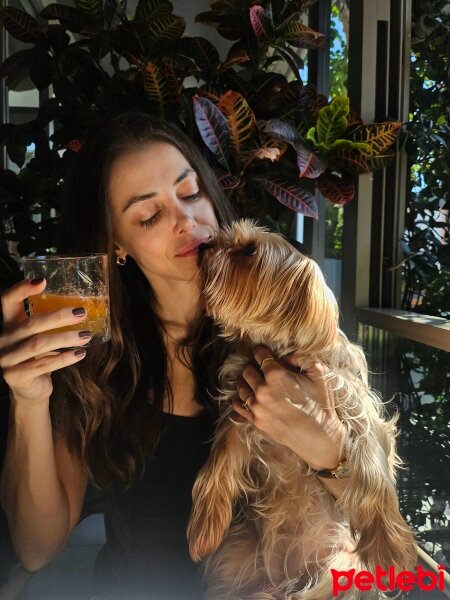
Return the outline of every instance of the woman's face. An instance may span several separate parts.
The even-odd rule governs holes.
[[[200,188],[197,174],[180,151],[169,143],[156,141],[150,143],[137,151],[120,157],[113,163],[109,183],[109,199],[118,256],[131,255],[151,283],[156,283],[157,278],[183,280],[191,279],[197,271],[197,249],[187,252],[189,248],[208,240],[219,227],[211,201]]]

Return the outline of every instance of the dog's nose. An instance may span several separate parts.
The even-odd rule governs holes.
[[[204,252],[209,249],[213,247],[213,243],[211,242],[207,243],[203,243],[198,246],[199,253],[200,252]]]

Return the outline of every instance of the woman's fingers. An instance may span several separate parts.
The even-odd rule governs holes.
[[[3,331],[6,332],[11,329],[14,325],[23,321],[27,318],[24,308],[24,300],[30,296],[41,293],[45,289],[46,285],[45,279],[38,279],[34,280],[26,279],[17,283],[3,292],[1,295],[1,303],[3,319]]]
[[[263,346],[258,346],[260,347],[255,348],[253,352],[256,360],[259,366],[259,370],[263,375],[265,380],[272,375],[271,374],[275,372],[281,368],[281,365],[272,353],[268,348]]]
[[[0,353],[7,348],[9,349],[29,338],[38,338],[29,343],[36,345],[37,354],[47,350],[53,350],[63,346],[59,346],[41,348],[42,337],[37,337],[38,335],[61,327],[80,324],[86,317],[86,312],[83,307],[65,308],[54,311],[33,315],[25,318],[22,322],[3,334],[0,338]]]
[[[306,376],[313,381],[318,381],[324,378],[327,372],[326,368],[320,361],[298,356],[296,352],[291,353],[283,356],[282,360]]]
[[[68,331],[57,333],[40,333],[27,338],[14,346],[9,346],[6,352],[0,354],[0,366],[4,373],[7,368],[13,367],[34,358],[39,359],[42,355],[46,355],[51,352],[63,348],[70,348],[82,346],[90,341],[93,333],[87,330],[82,331]]]
[[[3,376],[8,386],[22,397],[28,397],[35,399],[36,395],[41,395],[36,388],[35,382],[40,381],[38,378],[43,375],[48,375],[52,372],[76,363],[83,359],[86,355],[86,349],[82,348],[63,352],[56,355],[49,355],[7,368],[3,372]],[[50,378],[48,379],[49,384],[51,388]],[[50,395],[51,389],[48,392]]]

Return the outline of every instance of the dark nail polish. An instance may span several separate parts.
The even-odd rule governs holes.
[[[74,309],[73,308],[72,312],[74,316],[84,316],[86,313],[86,311],[84,307],[78,307]]]
[[[86,354],[86,350],[82,349],[78,349],[80,350],[76,350],[74,353],[75,356],[80,357]]]
[[[38,277],[40,278],[35,278],[30,281],[31,284],[34,285],[38,285],[44,281],[44,277]]]
[[[80,338],[87,338],[92,337],[92,332],[87,330],[83,330],[85,331],[80,331],[78,335],[79,335]]]

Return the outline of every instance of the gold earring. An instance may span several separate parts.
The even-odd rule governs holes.
[[[121,266],[124,266],[126,263],[126,256],[118,256],[116,259],[116,263]]]

